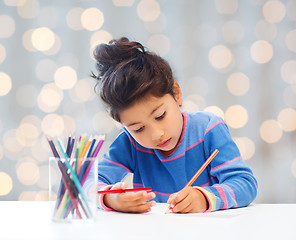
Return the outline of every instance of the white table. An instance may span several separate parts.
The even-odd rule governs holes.
[[[296,204],[257,204],[244,208],[199,214],[164,214],[167,204],[157,204],[150,213],[142,214],[133,214],[114,212],[109,212],[98,210],[97,219],[95,222],[82,221],[75,221],[71,223],[57,223],[51,221],[52,202],[32,202],[2,201],[0,204],[0,239],[28,239],[32,240],[55,239],[71,240],[78,239],[114,239],[118,240],[122,239],[137,240],[147,239],[151,240],[168,239],[176,239],[180,240],[193,239],[200,239],[205,240],[214,239],[218,240],[225,239],[234,239],[245,240],[258,239],[262,240],[269,239],[296,239]]]

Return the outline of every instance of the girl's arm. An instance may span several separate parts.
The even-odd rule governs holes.
[[[209,205],[207,211],[211,211],[248,206],[255,198],[257,194],[257,182],[252,172],[249,167],[247,167],[241,156],[239,151],[230,134],[227,126],[225,122],[216,116],[210,121],[209,126],[214,126],[204,133],[205,154],[209,156],[217,148],[219,152],[210,165],[210,174],[213,179],[213,184],[202,188],[198,187],[198,189],[206,196]],[[218,123],[215,126],[215,121]]]

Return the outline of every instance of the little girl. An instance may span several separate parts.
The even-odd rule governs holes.
[[[108,150],[99,164],[99,189],[125,189],[127,184],[121,181],[127,173],[133,173],[133,187],[152,187],[152,192],[141,191],[116,194],[100,194],[98,198],[99,206],[104,209],[126,212],[148,212],[158,202],[167,202],[171,207],[173,212],[186,213],[215,211],[217,210],[247,206],[255,199],[257,192],[257,182],[252,172],[245,164],[224,120],[209,112],[184,112],[179,109],[182,104],[182,95],[180,87],[174,79],[170,66],[163,58],[145,49],[140,43],[129,41],[126,37],[118,40],[113,40],[108,44],[98,45],[94,51],[98,73],[98,76],[92,75],[97,79],[100,97],[106,105],[112,118],[122,124],[123,128]],[[216,148],[220,151],[217,155],[191,186],[184,188],[186,184]]]

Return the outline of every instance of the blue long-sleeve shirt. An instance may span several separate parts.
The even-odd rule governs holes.
[[[232,139],[225,121],[212,113],[204,112],[189,113],[183,112],[183,128],[180,141],[174,152],[168,156],[164,156],[159,150],[146,148],[137,143],[126,130],[122,131],[111,145],[108,151],[99,163],[98,175],[99,186],[104,187],[120,181],[129,172],[133,173],[133,183],[134,187],[152,187],[152,191],[156,194],[156,202],[166,202],[170,194],[181,190],[216,148],[220,151],[217,155],[192,185],[200,190],[205,196],[208,202],[209,207],[207,211],[213,211],[217,210],[247,206],[254,200],[257,194],[257,182],[251,170],[245,164],[236,145]]]

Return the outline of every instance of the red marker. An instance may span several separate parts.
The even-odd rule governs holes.
[[[151,187],[147,187],[145,188],[141,188],[125,189],[121,189],[107,190],[99,191],[96,193],[102,194],[106,194],[121,193],[129,192],[144,191],[152,191],[152,188]]]

